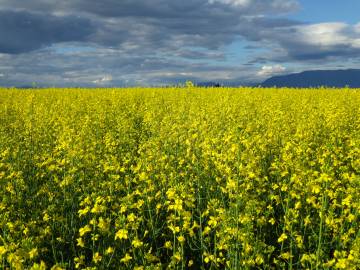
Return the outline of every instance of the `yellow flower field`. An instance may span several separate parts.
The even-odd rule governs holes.
[[[196,88],[191,86],[186,88],[78,89],[54,89],[32,90],[0,89],[0,269],[150,269],[360,269],[360,91],[348,89],[302,89]]]

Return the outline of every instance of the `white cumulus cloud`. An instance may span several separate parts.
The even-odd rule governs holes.
[[[241,8],[252,9],[253,11],[270,12],[280,12],[280,13],[284,12],[293,11],[299,8],[299,2],[296,0],[208,0],[209,5],[210,4],[220,4],[229,5],[234,7]]]
[[[274,75],[278,75],[283,73],[287,70],[286,69],[284,66],[280,65],[274,65],[272,66],[263,66],[259,72],[256,74],[261,77],[269,77]]]
[[[98,84],[104,84],[112,81],[113,79],[111,75],[105,75],[101,78],[93,81],[93,83]]]
[[[336,22],[332,22],[328,23],[322,23],[303,26],[299,26],[298,31],[299,39],[304,41],[310,44],[322,46],[327,46],[344,45],[351,44],[352,41],[356,39],[351,33],[354,29],[346,23]]]
[[[228,5],[239,6],[244,6],[244,7],[249,5],[250,3],[251,5],[251,0],[210,0],[208,1],[210,4],[219,3]]]

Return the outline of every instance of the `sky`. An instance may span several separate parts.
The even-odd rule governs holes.
[[[180,1],[162,0],[67,0],[60,1],[48,0],[0,0],[0,86],[7,86],[84,87],[146,86],[177,84],[189,80],[196,82],[204,82],[211,81],[236,84],[246,84],[259,83],[272,76],[316,69],[336,69],[359,68],[360,58],[360,0],[184,0]]]

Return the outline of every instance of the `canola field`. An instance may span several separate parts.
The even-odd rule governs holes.
[[[360,269],[360,91],[348,89],[293,89],[203,88],[189,87],[184,88],[82,89],[53,89],[31,90],[0,89],[0,269],[88,269],[132,269],[136,270],[169,269]]]

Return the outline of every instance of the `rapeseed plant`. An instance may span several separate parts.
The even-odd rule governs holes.
[[[271,269],[360,269],[360,90],[307,89],[198,88],[188,83],[185,88],[144,89],[88,89],[0,90],[0,269]]]

